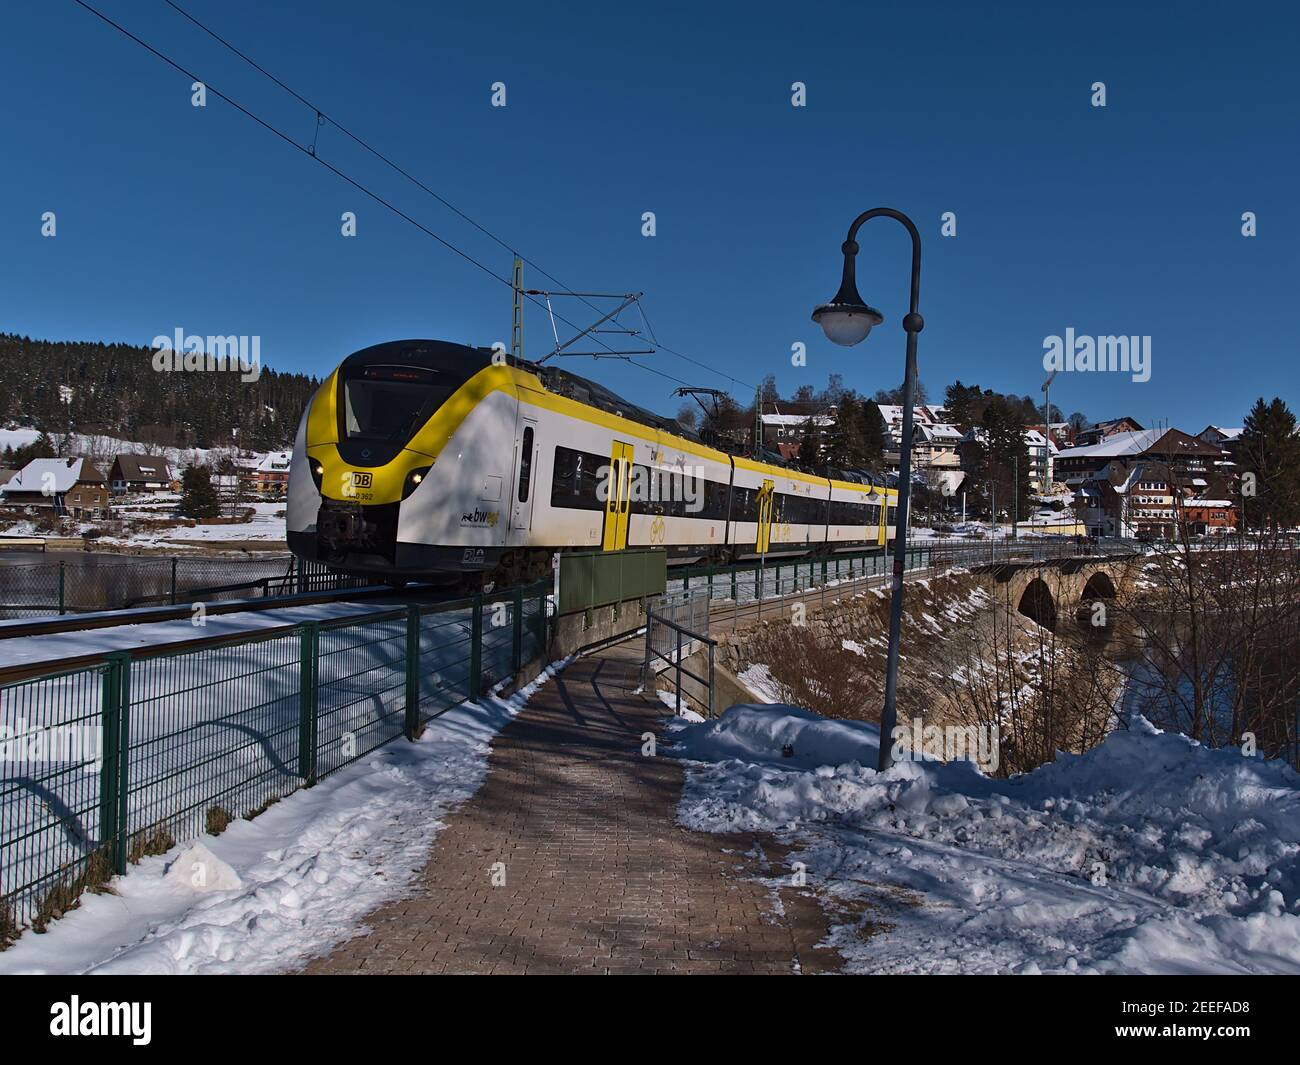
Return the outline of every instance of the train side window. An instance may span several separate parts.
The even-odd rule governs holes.
[[[533,455],[534,430],[531,426],[525,428],[523,436],[517,497],[519,502],[526,502],[529,496]]]
[[[554,469],[551,494],[551,505],[556,508],[598,511],[605,509],[605,502],[598,497],[599,472],[602,468],[608,470],[610,460],[594,454],[557,446],[555,450]]]

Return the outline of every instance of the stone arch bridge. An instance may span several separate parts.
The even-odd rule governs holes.
[[[1001,601],[1008,602],[1022,614],[1046,628],[1056,632],[1058,624],[1071,617],[1082,618],[1095,602],[1102,601],[1126,602],[1141,569],[1140,555],[1097,557],[1069,557],[1047,560],[997,562],[971,568]]]

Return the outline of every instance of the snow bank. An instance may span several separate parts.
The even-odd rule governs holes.
[[[681,757],[704,761],[737,759],[757,765],[775,766],[784,769],[810,769],[818,766],[845,763],[877,764],[879,753],[879,729],[866,723],[826,719],[811,711],[785,704],[744,704],[731,707],[719,718],[682,730],[674,735],[674,752]]]
[[[1177,733],[1160,733],[1142,718],[1083,756],[1064,756],[1032,773],[1003,781],[986,778],[970,763],[903,763],[877,774],[866,726],[822,720],[804,709],[742,706],[712,723],[678,729],[673,754],[700,762],[690,767],[678,818],[691,829],[713,831],[760,830],[777,832],[805,849],[799,856],[827,896],[867,903],[895,929],[865,940],[848,924],[831,937],[857,969],[880,971],[1300,972],[1300,776],[1286,765],[1204,747]],[[781,759],[779,746],[788,739],[801,757]]]
[[[222,834],[146,859],[109,883],[113,894],[84,895],[79,906],[39,934],[29,931],[0,956],[0,975],[43,973],[250,973],[292,969],[357,932],[361,920],[377,907],[399,896],[426,862],[432,840],[451,809],[472,795],[485,777],[490,740],[541,684],[568,662],[556,663],[517,694],[452,709],[429,723],[419,743],[392,742],[307,789],[293,793],[255,819],[234,821]],[[204,851],[213,859],[199,877],[194,869]]]

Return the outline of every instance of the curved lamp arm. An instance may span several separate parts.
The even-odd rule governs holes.
[[[911,238],[912,246],[909,312],[903,323],[905,330],[912,333],[919,333],[925,324],[918,313],[919,301],[921,250],[920,235],[915,225],[907,215],[895,209],[884,207],[879,207],[861,213],[850,225],[846,239],[842,247],[844,262],[841,288],[832,303],[863,303],[856,287],[855,259],[860,247],[856,240],[857,232],[865,222],[876,217],[886,217],[893,218],[905,227]]]

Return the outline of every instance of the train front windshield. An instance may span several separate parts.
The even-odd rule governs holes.
[[[425,367],[371,364],[357,368],[342,380],[342,430],[345,439],[402,443],[408,440],[437,409],[463,382],[449,374]]]

